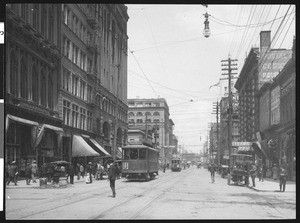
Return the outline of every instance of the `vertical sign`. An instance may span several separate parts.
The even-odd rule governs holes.
[[[280,120],[280,86],[276,86],[271,92],[271,125],[274,125],[279,124]]]

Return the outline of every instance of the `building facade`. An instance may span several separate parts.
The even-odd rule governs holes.
[[[124,145],[127,140],[127,57],[127,22],[129,18],[127,14],[127,7],[121,4],[7,4],[7,24],[6,87],[6,106],[7,110],[6,123],[6,161],[16,160],[20,166],[24,167],[26,160],[36,159],[39,166],[44,162],[59,160],[74,161],[74,154],[79,157],[86,152],[95,155],[115,154],[113,148]]]
[[[172,153],[174,146],[172,143],[173,128],[174,124],[170,118],[169,109],[168,105],[165,99],[161,98],[156,99],[128,99],[128,117],[129,129],[141,129],[147,132],[152,136],[153,140],[154,147],[160,150],[160,154],[161,162],[169,162],[171,158]],[[163,159],[167,158],[167,160]]]
[[[62,154],[61,145],[62,122],[59,115],[58,101],[60,74],[59,63],[60,65],[60,6],[53,4],[6,4],[6,25],[7,29],[6,42],[6,96],[5,100],[6,114],[6,141],[5,162],[16,161],[22,173],[24,170],[27,161],[37,160],[38,164],[53,159],[61,159]]]

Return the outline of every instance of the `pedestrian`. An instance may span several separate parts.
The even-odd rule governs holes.
[[[77,180],[81,179],[80,178],[80,165],[78,162],[75,167],[75,171],[77,176]]]
[[[68,174],[70,177],[70,184],[74,184],[74,174],[75,174],[73,165],[71,164],[70,163],[68,170]]]
[[[37,169],[38,171],[37,165],[35,160],[34,159],[31,165],[31,175],[33,183],[37,183],[36,181],[37,173]]]
[[[255,187],[256,187],[255,182],[255,178],[257,173],[255,172],[257,172],[257,168],[254,162],[252,164],[249,173],[250,171],[250,175],[252,180],[252,186]]]
[[[29,185],[30,185],[31,177],[31,166],[29,162],[27,164],[26,162],[25,172],[26,184]]]
[[[84,178],[85,174],[84,169],[84,167],[81,163],[80,165],[80,173],[82,178]]]
[[[259,164],[257,172],[259,180],[260,181],[262,181],[262,183],[264,179],[263,178],[263,167],[264,166],[260,165]]]
[[[165,173],[166,168],[166,164],[164,164],[163,167],[163,172]]]
[[[89,162],[86,167],[86,171],[89,176],[90,181],[88,182],[92,183],[92,173],[93,169],[92,166],[92,162]]]
[[[47,176],[47,164],[45,162],[41,165],[40,170],[40,177],[42,178],[46,178]]]
[[[47,180],[48,182],[52,182],[54,175],[55,171],[55,167],[53,163],[48,163],[46,169]]]
[[[215,181],[215,174],[216,168],[214,164],[212,163],[210,164],[209,165],[209,170],[211,174],[211,180],[213,184]]]
[[[120,172],[118,167],[116,163],[114,162],[112,163],[111,163],[108,173],[108,179],[110,182],[110,187],[112,191],[112,197],[115,197],[116,195],[115,186],[115,182],[116,178],[119,173]]]
[[[287,170],[285,166],[281,165],[279,169],[279,181],[280,191],[284,192],[285,191],[286,183],[287,174]]]
[[[273,174],[273,180],[277,180],[278,176],[278,168],[276,162],[273,166],[272,170]]]
[[[11,168],[10,162],[8,162],[10,161],[6,162],[5,167],[5,183],[7,184],[9,180]]]
[[[8,186],[10,182],[13,181],[16,187],[17,186],[18,186],[17,182],[17,178],[19,173],[18,170],[18,166],[16,165],[16,161],[13,161],[11,166],[10,167],[9,175],[9,179],[7,183]]]

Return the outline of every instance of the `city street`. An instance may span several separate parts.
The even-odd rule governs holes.
[[[79,180],[75,179],[74,185],[69,185],[65,188],[51,188],[43,189],[39,188],[37,184],[27,186],[24,182],[19,182],[19,186],[9,185],[5,191],[6,213],[6,220],[19,219],[33,220],[40,219],[296,219],[296,200],[295,191],[289,191],[289,184],[285,193],[271,191],[267,192],[256,191],[247,187],[227,185],[227,179],[223,179],[217,173],[215,183],[211,183],[210,174],[206,169],[198,169],[194,166],[179,172],[172,172],[168,169],[165,173],[160,172],[156,179],[146,182],[140,181],[128,181],[123,178],[116,181],[116,189],[117,197],[111,198],[111,192],[108,180],[95,181],[91,184],[86,184],[83,179]]]

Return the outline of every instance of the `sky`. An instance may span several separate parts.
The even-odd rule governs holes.
[[[209,87],[218,83],[220,78],[225,78],[222,70],[221,61],[229,58],[237,60],[238,75],[252,46],[259,47],[259,32],[271,29],[271,49],[280,48],[291,49],[295,32],[295,5],[220,5],[210,4],[206,7],[200,4],[196,5],[172,4],[145,5],[127,4],[129,18],[127,26],[128,44],[128,99],[139,98],[165,98],[169,107],[170,117],[174,123],[174,133],[177,137],[179,145],[183,146],[187,151],[197,153],[201,152],[209,131],[209,122],[216,122],[216,115],[212,114],[213,110],[213,103],[219,101],[224,94],[224,87],[228,86],[228,81],[221,81],[219,86]],[[206,12],[210,15],[208,19],[211,34],[207,39],[203,35],[205,16]]]

